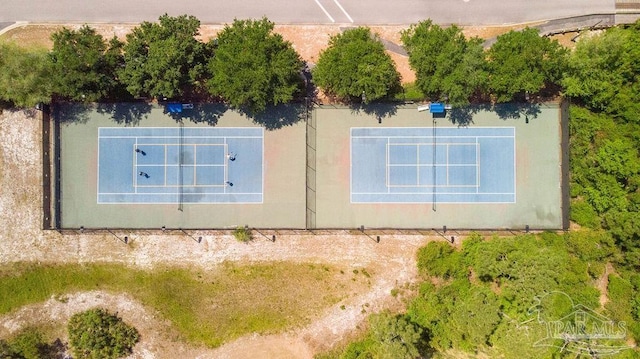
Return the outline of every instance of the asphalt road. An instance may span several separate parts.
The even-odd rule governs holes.
[[[0,15],[0,23],[20,21],[39,22],[136,23],[155,20],[164,13],[171,15],[192,14],[205,24],[227,23],[236,18],[258,18],[264,16],[279,24],[365,24],[369,25],[388,24],[412,24],[428,18],[439,24],[455,23],[461,25],[493,25],[544,20],[591,14],[614,13],[616,0],[336,0],[274,0],[270,1],[254,0],[164,0],[146,1],[112,0],[95,1],[87,0],[2,0]]]

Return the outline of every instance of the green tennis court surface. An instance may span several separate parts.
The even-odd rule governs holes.
[[[535,108],[536,116],[501,116],[508,108],[472,109],[470,123],[459,127],[448,118],[435,119],[428,113],[418,112],[415,105],[370,105],[366,110],[320,105],[309,112],[279,108],[262,116],[282,125],[275,129],[262,127],[245,115],[220,105],[197,105],[178,114],[165,113],[164,107],[137,103],[101,105],[97,107],[57,104],[52,115],[61,122],[60,129],[56,221],[61,228],[180,229],[232,228],[245,225],[256,228],[377,228],[426,229],[447,227],[453,229],[558,229],[564,226],[568,206],[563,201],[562,116],[566,116],[566,109],[555,104],[543,104]]]

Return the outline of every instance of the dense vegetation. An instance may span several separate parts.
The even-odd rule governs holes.
[[[292,44],[284,40],[281,35],[273,33],[274,24],[264,18],[260,20],[235,20],[232,25],[226,27],[219,33],[215,47],[215,56],[211,57],[208,64],[210,72],[214,74],[207,85],[210,92],[228,100],[231,105],[238,108],[244,107],[253,112],[263,112],[267,106],[291,102],[301,90],[302,79],[301,74],[303,63],[298,53],[293,49]]]
[[[133,327],[124,322],[121,318],[101,308],[96,308],[75,314],[70,318],[67,326],[69,335],[69,342],[76,358],[97,359],[117,359],[131,354],[133,346],[138,342],[140,336],[137,330]]]
[[[444,29],[428,20],[412,26],[407,30],[402,32],[402,41],[409,55],[409,60],[412,68],[416,74],[416,86],[430,99],[443,101],[447,95],[449,103],[456,105],[462,105],[467,104],[474,94],[481,93],[486,87],[488,79],[488,73],[486,69],[485,55],[482,46],[483,40],[476,37],[470,39],[466,39],[460,28],[454,25]]]
[[[172,17],[165,14],[156,22],[143,22],[129,33],[124,43],[114,37],[108,41],[87,25],[77,30],[63,29],[53,34],[54,48],[48,53],[44,50],[25,50],[11,44],[0,44],[0,100],[21,107],[27,107],[57,99],[81,102],[147,100],[222,100],[234,107],[255,115],[271,106],[303,99],[312,93],[304,91],[304,80],[311,79],[304,63],[291,44],[273,32],[274,24],[265,18],[258,20],[236,20],[221,31],[216,38],[204,44],[199,38],[200,21],[192,15]],[[476,38],[466,39],[458,27],[441,28],[428,20],[412,26],[402,33],[402,40],[409,54],[410,63],[416,74],[415,94],[408,88],[403,97],[418,100],[441,100],[457,105],[490,100],[506,102],[541,93],[552,96],[558,93],[558,84],[566,63],[566,51],[555,42],[539,35],[537,30],[512,31],[499,37],[489,51],[483,51],[482,40]],[[317,64],[312,70],[314,83],[335,100],[347,103],[365,103],[396,98],[401,90],[400,75],[380,38],[365,27],[357,27],[331,37],[327,48],[321,53]]]
[[[640,340],[640,301],[637,296],[640,285],[640,275],[621,266],[613,273],[605,273],[605,262],[615,262],[620,254],[611,235],[603,231],[583,230],[560,235],[551,233],[487,239],[474,235],[467,239],[459,251],[446,242],[432,242],[418,252],[418,267],[425,281],[418,288],[417,297],[410,301],[407,312],[396,316],[385,313],[371,318],[369,334],[362,340],[351,344],[337,358],[416,358],[418,352],[423,356],[455,352],[482,353],[490,357],[513,358],[546,358],[575,357],[573,351],[585,346],[609,345],[626,347],[625,339]],[[562,319],[585,307],[616,322],[626,322],[623,339],[568,341],[548,336],[548,325]],[[596,282],[603,276],[609,280],[608,300],[602,307]],[[631,348],[620,352],[619,358],[631,358],[639,353]]]
[[[421,333],[396,342],[395,353],[389,357],[380,348],[385,343],[375,339],[379,324],[372,322],[365,338],[349,345],[343,352],[325,357],[356,358],[415,358],[414,348],[419,348],[421,355],[439,357],[460,356],[459,351],[503,358],[578,358],[578,351],[590,356],[599,345],[620,348],[611,355],[616,358],[637,358],[640,354],[639,348],[628,348],[640,341],[640,104],[640,22],[631,26],[610,29],[600,34],[582,39],[570,54],[543,40],[538,45],[546,47],[547,55],[541,58],[532,55],[531,60],[540,65],[535,79],[524,79],[515,75],[532,76],[517,58],[504,75],[515,82],[498,91],[498,86],[492,84],[494,94],[520,97],[527,91],[531,93],[561,84],[572,102],[570,109],[571,219],[583,228],[561,235],[549,233],[502,238],[484,239],[478,236],[467,239],[459,251],[445,242],[431,243],[419,251],[418,265],[424,280],[419,286],[417,296],[409,302],[407,312],[389,317],[407,325],[387,324],[385,328],[396,332],[399,338],[409,333]],[[595,317],[601,315],[625,326],[621,338],[574,340],[563,340],[549,335],[546,324],[584,308]],[[509,34],[497,39],[509,40],[505,48],[518,49],[512,44],[528,34]],[[497,42],[489,52],[494,62],[500,57],[495,54]],[[567,68],[561,79],[556,69]],[[604,279],[607,286],[597,286]]]
[[[393,61],[385,51],[384,46],[378,37],[372,34],[368,28],[360,27],[349,29],[340,34],[330,37],[329,46],[320,54],[317,66],[313,70],[314,82],[328,94],[340,100],[351,102],[356,102],[360,101],[365,103],[389,97],[399,92],[400,88],[400,75],[396,69]]]

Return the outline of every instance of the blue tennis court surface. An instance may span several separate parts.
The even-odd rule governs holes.
[[[263,154],[264,128],[214,128],[172,127],[168,128],[99,128],[98,181],[98,203],[263,203]]]
[[[464,128],[455,127],[433,128],[351,128],[351,203],[515,203],[515,127],[486,127]]]

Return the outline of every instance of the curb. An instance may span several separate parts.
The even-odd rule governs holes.
[[[16,28],[28,25],[30,23],[26,21],[19,21],[1,29],[0,30],[0,36],[9,31],[15,28]]]

